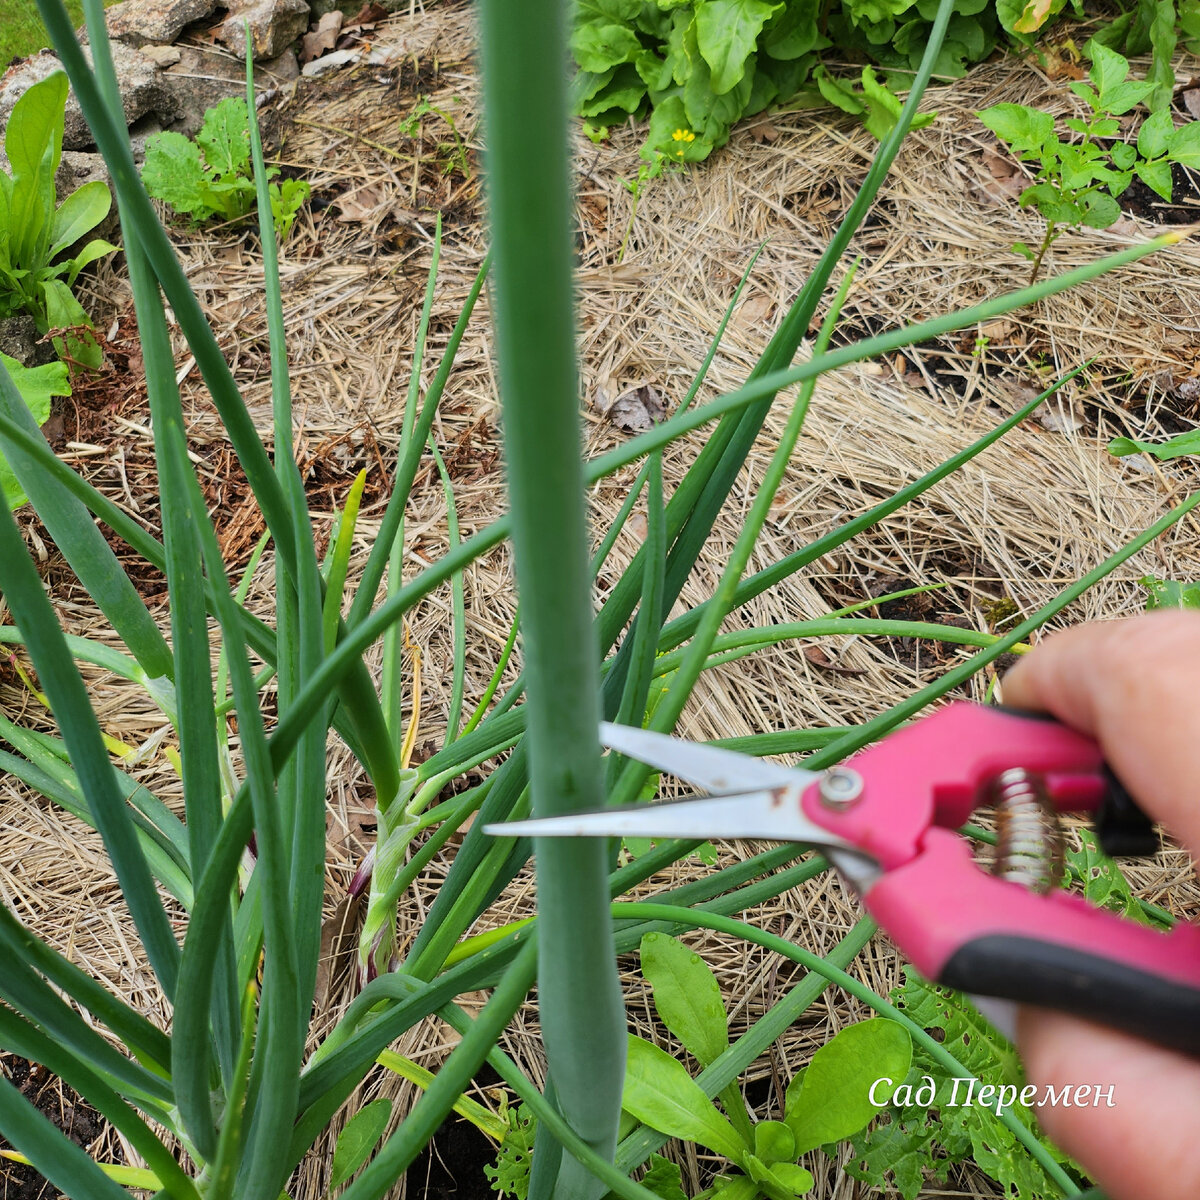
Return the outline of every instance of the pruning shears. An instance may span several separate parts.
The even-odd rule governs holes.
[[[485,832],[503,836],[587,836],[702,839],[756,839],[808,843],[822,851],[904,955],[927,978],[976,995],[1062,1010],[1191,1054],[1200,1054],[1200,928],[1181,922],[1167,933],[1119,916],[1057,886],[1061,875],[1059,813],[1090,813],[1102,847],[1110,854],[1154,854],[1159,844],[1153,825],[1112,774],[1094,740],[1039,714],[956,701],[882,739],[846,762],[816,773],[633,727],[601,724],[600,741],[607,748],[676,776],[708,795],[680,800],[492,825]],[[992,873],[976,864],[971,843],[957,831],[977,807],[991,803],[997,816],[997,855]],[[989,1017],[1004,1010],[984,1004]]]

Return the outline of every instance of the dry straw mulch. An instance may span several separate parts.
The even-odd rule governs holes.
[[[729,617],[729,627],[798,619],[909,585],[945,586],[891,614],[990,628],[1034,611],[1156,519],[1197,484],[1192,466],[1110,458],[1103,445],[1116,432],[1150,437],[1191,427],[1188,378],[1200,373],[1200,247],[1187,243],[1000,322],[822,379],[797,453],[754,559],[757,570],[873,504],[976,438],[1060,374],[1091,360],[1058,402],[890,520]],[[483,254],[478,91],[467,7],[452,3],[386,21],[375,42],[393,61],[306,80],[263,110],[284,165],[312,181],[315,204],[299,218],[282,263],[299,450],[322,539],[357,470],[371,471],[354,553],[360,568],[382,516],[409,380],[411,352],[438,209],[446,235],[423,381],[426,385]],[[577,159],[580,328],[588,452],[601,452],[626,437],[601,412],[614,395],[648,384],[673,408],[682,398],[754,251],[765,244],[700,399],[739,385],[835,228],[876,148],[864,130],[835,113],[774,114],[742,129],[710,163],[653,181],[636,207],[624,182],[637,173],[637,130],[620,130],[601,147],[580,140]],[[842,320],[847,336],[860,336],[972,303],[1026,283],[1028,267],[1008,246],[1040,237],[1040,219],[1019,210],[993,141],[973,112],[1002,98],[1064,111],[1070,94],[1032,63],[1005,59],[929,96],[939,119],[909,138],[853,251],[863,259]],[[934,679],[968,651],[848,636],[768,650],[706,674],[681,727],[697,738],[860,722]],[[97,838],[6,781],[0,797],[0,894],[31,926],[153,1015],[164,1009],[130,931]],[[157,509],[150,438],[123,279],[102,275],[102,298],[118,316],[113,345],[131,357],[129,374],[83,397],[64,414],[63,452],[97,484],[155,524]],[[463,343],[435,431],[451,469],[464,536],[502,510],[499,405],[485,300]],[[269,388],[260,258],[250,237],[179,233],[178,247],[264,434],[269,436]],[[180,344],[192,444],[229,558],[241,566],[262,530],[217,419]],[[1195,521],[1183,522],[1067,610],[1055,625],[1132,614],[1144,605],[1139,576],[1200,579]],[[503,547],[466,570],[468,704],[484,689],[516,606],[510,558]],[[372,833],[371,791],[349,754],[330,747],[328,905],[337,904]],[[700,934],[689,939],[715,968],[739,1031],[782,995],[796,970],[738,942]],[[824,953],[857,917],[854,902],[831,877],[749,913],[750,920]],[[419,753],[441,745],[452,660],[449,592],[440,591],[411,614],[411,634],[424,662]],[[91,689],[108,732],[147,749],[137,775],[165,797],[177,794],[155,711],[137,692],[94,672]],[[831,990],[752,1072],[778,1100],[790,1075],[832,1032],[865,1014]],[[778,405],[676,611],[704,599],[715,581],[782,426]],[[447,547],[444,496],[432,468],[420,475],[409,509],[407,559],[417,571]],[[1145,896],[1192,915],[1200,899],[1186,854],[1169,850],[1130,873]],[[98,618],[27,515],[66,627],[103,638]],[[1047,260],[1057,273],[1153,231],[1130,218],[1111,231],[1065,234]],[[410,1032],[396,1048],[435,1070],[455,1038],[432,1021]],[[610,524],[635,474],[633,468],[599,484],[589,497],[597,538]],[[449,862],[437,859],[401,908],[402,938],[417,930]],[[852,969],[883,993],[898,981],[897,956],[877,938]],[[505,1047],[540,1079],[536,1013],[529,1007],[506,1037]],[[642,523],[634,516],[597,584],[601,596],[635,552]],[[294,1196],[321,1195],[331,1140],[305,1160]],[[412,1100],[411,1087],[376,1071],[354,1099],[398,1095],[397,1118]],[[489,916],[500,922],[531,911],[530,878],[523,874]],[[351,998],[343,972],[334,971],[316,1026],[326,1030]],[[45,723],[28,694],[9,673],[2,678],[5,711]],[[818,1164],[817,1197],[844,1200],[857,1193],[832,1164]],[[668,481],[678,479],[704,438],[703,430],[667,453]],[[629,973],[630,1020],[645,1033],[653,1026],[643,986]],[[964,1172],[937,1195],[993,1196],[991,1184]],[[422,94],[434,104],[415,139],[400,129]],[[271,613],[271,572],[259,571],[250,604]],[[160,581],[144,570],[137,577],[166,620]],[[453,163],[456,130],[471,148],[473,171]],[[692,862],[654,880],[654,891],[701,869]],[[982,698],[990,673],[965,691]]]

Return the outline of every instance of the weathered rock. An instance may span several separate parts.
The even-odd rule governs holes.
[[[348,19],[358,13],[363,8],[363,0],[312,0],[310,7],[313,19],[317,19],[335,10],[341,11],[344,17]]]
[[[163,79],[181,116],[170,128],[187,136],[193,136],[202,125],[205,112],[227,96],[245,96],[245,65],[223,52],[182,45],[177,48],[181,55],[179,63],[163,73]],[[257,64],[255,68],[256,87],[261,91],[278,86],[299,76],[299,67],[294,52],[286,51],[276,58]]]
[[[140,47],[141,53],[150,59],[161,68],[166,68],[177,64],[181,58],[181,54],[178,48],[172,45],[165,45],[147,44]]]
[[[62,155],[58,174],[56,180],[56,191],[60,203],[69,194],[85,184],[100,179],[111,189],[111,177],[101,154],[79,151],[65,150]]]
[[[123,0],[105,13],[110,37],[138,47],[147,44],[168,45],[174,42],[186,25],[209,17],[218,6],[218,0]]]
[[[232,52],[245,60],[246,54],[244,21],[249,23],[254,59],[259,60],[276,58],[295,43],[307,29],[310,17],[309,0],[230,0],[228,16],[222,28],[221,38]]]
[[[55,356],[52,345],[39,343],[39,336],[36,324],[31,316],[23,314],[0,320],[0,351],[27,367],[33,367],[42,365],[53,360]]]
[[[102,156],[96,153],[67,150],[63,152],[55,183],[58,203],[87,183],[99,180],[104,183],[113,197],[109,213],[101,223],[86,234],[69,252],[74,252],[93,239],[118,240],[119,222],[117,207],[110,174]]]
[[[153,62],[138,51],[120,42],[112,44],[114,63],[127,124],[131,124],[151,113],[166,122],[175,120],[179,111],[163,80],[162,72]],[[4,124],[20,96],[30,87],[62,67],[52,51],[43,52],[13,67],[0,78],[0,127]],[[92,148],[94,140],[72,91],[67,97],[63,143],[64,148],[82,150]],[[91,56],[90,47],[84,47],[84,53],[90,64]]]

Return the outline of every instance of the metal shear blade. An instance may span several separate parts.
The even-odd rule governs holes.
[[[717,747],[690,742],[644,729],[602,722],[600,726],[600,741],[603,746],[673,775],[712,795],[728,795],[795,785],[806,786],[818,777],[815,773],[783,766]]]
[[[861,891],[870,886],[879,873],[878,864],[852,844],[832,834],[806,817],[801,806],[802,793],[819,775],[809,771],[786,767],[720,748],[698,744],[637,728],[601,723],[600,740],[606,747],[672,774],[711,795],[649,805],[638,805],[486,826],[485,833],[503,836],[626,836],[655,838],[756,839],[812,843],[827,852],[834,865]]]

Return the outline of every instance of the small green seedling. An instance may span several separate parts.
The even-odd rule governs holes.
[[[61,159],[68,82],[66,74],[58,70],[28,89],[15,104],[5,130],[4,146],[12,174],[0,168],[0,319],[22,311],[33,317],[41,334],[56,330],[73,331],[53,338],[58,355],[80,365],[97,369],[102,361],[102,350],[91,333],[92,323],[72,291],[81,269],[118,249],[104,239],[91,239],[74,257],[60,257],[104,220],[111,208],[111,194],[106,184],[98,180],[86,183],[57,205],[55,179]]]
[[[194,141],[174,131],[165,131],[147,139],[142,178],[149,194],[196,224],[215,218],[232,222],[242,220],[253,212],[257,200],[251,161],[248,107],[244,97],[229,97],[206,112],[203,125]],[[267,168],[272,215],[281,240],[285,240],[296,215],[311,192],[309,183],[294,179],[274,180],[280,173],[276,166]]]
[[[1200,430],[1191,430],[1160,442],[1151,442],[1121,437],[1111,439],[1107,448],[1114,456],[1123,457],[1141,452],[1147,453],[1161,461],[1167,461],[1174,458],[1200,453]]]
[[[449,175],[457,172],[469,179],[472,174],[469,154],[452,115],[444,108],[433,104],[428,95],[422,95],[407,117],[400,122],[399,131],[403,136],[414,139],[421,135],[423,118],[429,114],[439,117],[449,127],[454,143],[438,143],[437,150],[443,174]]]
[[[1093,41],[1090,82],[1071,82],[1070,88],[1089,109],[1087,117],[1066,119],[1065,126],[1079,139],[1066,141],[1058,137],[1052,115],[1023,105],[1003,103],[979,112],[979,117],[1021,161],[1036,164],[1036,182],[1020,195],[1021,207],[1035,207],[1046,221],[1046,231],[1037,250],[1018,242],[1013,248],[1032,262],[1031,283],[1036,279],[1047,251],[1067,227],[1109,228],[1122,214],[1117,199],[1136,176],[1166,201],[1172,199],[1172,163],[1192,167],[1200,165],[1200,122],[1190,122],[1175,129],[1169,109],[1157,110],[1142,123],[1135,145],[1123,140],[1120,117],[1148,99],[1157,87],[1153,82],[1128,80],[1129,64],[1121,54]]]
[[[863,1130],[884,1105],[872,1102],[872,1085],[881,1078],[903,1079],[909,1070],[912,1048],[907,1030],[890,1020],[873,1019],[845,1028],[818,1051],[807,1068],[795,1075],[787,1090],[782,1120],[753,1121],[735,1081],[720,1093],[720,1107],[707,1097],[682,1062],[658,1046],[630,1035],[622,1107],[627,1113],[659,1132],[702,1145],[725,1158],[732,1170],[720,1173],[702,1197],[722,1196],[725,1200],[788,1200],[813,1188],[813,1175],[796,1160],[813,1149],[841,1141]],[[700,957],[666,934],[650,933],[641,942],[642,971],[653,989],[654,1005],[664,1024],[702,1066],[709,1066],[729,1048],[728,1020],[716,979]],[[658,1194],[678,1200],[677,1182]]]
[[[652,149],[639,165],[636,175],[633,179],[622,179],[621,183],[632,196],[633,203],[617,257],[617,263],[623,261],[635,220],[641,198],[650,181],[660,177],[669,166],[678,169],[679,164],[660,151]]]

